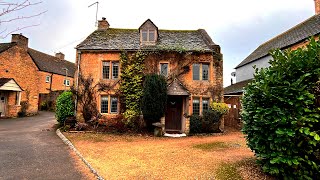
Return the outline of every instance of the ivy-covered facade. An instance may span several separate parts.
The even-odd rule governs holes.
[[[189,133],[189,116],[193,114],[197,114],[201,115],[204,110],[209,107],[210,102],[214,101],[219,102],[223,101],[223,83],[222,66],[223,62],[220,50],[220,46],[215,44],[204,29],[194,30],[159,30],[157,26],[149,19],[142,24],[138,29],[122,29],[110,28],[108,23],[104,17],[98,24],[98,29],[91,34],[81,43],[77,47],[77,63],[78,71],[75,76],[76,79],[79,73],[84,76],[91,75],[94,79],[94,83],[104,83],[108,85],[108,90],[99,92],[96,98],[98,106],[99,112],[108,119],[121,119],[124,115],[132,113],[139,107],[139,103],[132,103],[140,100],[141,94],[141,87],[138,82],[142,82],[145,75],[155,73],[166,76],[168,87],[167,89],[168,97],[166,112],[161,119],[162,123],[166,132]],[[131,78],[132,82],[127,80]],[[141,60],[142,64],[138,64]]]

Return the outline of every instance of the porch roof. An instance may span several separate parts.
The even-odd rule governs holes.
[[[188,91],[179,80],[175,78],[168,86],[167,89],[167,94],[170,95],[187,96],[191,95],[190,94]]]
[[[0,90],[11,91],[23,91],[23,90],[13,78],[0,78]]]

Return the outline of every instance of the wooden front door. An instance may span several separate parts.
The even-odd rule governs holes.
[[[0,112],[1,116],[5,116],[6,106],[6,100],[7,102],[6,98],[7,100],[6,93],[2,92],[0,92],[0,93]]]
[[[176,130],[181,131],[181,126],[182,108],[182,96],[168,96],[167,107],[165,118],[165,126],[166,130]]]

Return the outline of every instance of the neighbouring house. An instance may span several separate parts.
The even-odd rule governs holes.
[[[269,62],[272,58],[269,52],[274,49],[282,49],[280,50],[290,49],[294,50],[307,44],[310,37],[314,37],[319,40],[320,30],[320,0],[315,0],[315,15],[286,31],[264,43],[255,50],[246,58],[238,65],[235,67],[236,71],[235,74],[237,82],[229,86],[224,88],[224,100],[231,108],[229,114],[225,116],[225,125],[230,126],[237,127],[240,123],[240,119],[239,112],[241,111],[241,107],[240,98],[242,97],[244,88],[253,78],[254,72],[253,66],[256,66],[256,68],[265,68],[270,66]]]
[[[20,34],[13,34],[11,43],[0,43],[0,109],[1,117],[17,117],[19,112],[25,113],[27,115],[37,114],[40,101],[40,95],[62,90],[69,89],[73,82],[75,67],[74,63],[64,60],[64,55],[61,53],[57,53],[56,56],[51,56],[28,47],[28,38]]]
[[[157,73],[166,76],[168,81],[168,101],[166,113],[161,122],[165,127],[165,132],[172,132],[189,133],[189,119],[188,115],[196,114],[201,115],[204,110],[208,109],[211,101],[223,101],[222,55],[220,51],[220,46],[214,43],[205,30],[201,29],[195,30],[161,30],[149,19],[144,22],[138,29],[126,29],[110,28],[107,19],[103,18],[98,23],[98,29],[91,34],[81,43],[76,47],[77,51],[77,65],[82,75],[87,76],[91,75],[94,79],[94,83],[113,83],[113,90],[106,92],[99,92],[96,99],[98,106],[99,112],[108,119],[117,118],[123,112],[121,108],[124,102],[120,102],[119,94],[116,93],[119,87],[120,73],[121,65],[119,62],[121,52],[133,53],[139,51],[152,52],[144,59],[145,67],[145,74]]]

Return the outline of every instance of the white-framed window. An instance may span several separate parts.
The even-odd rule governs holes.
[[[102,64],[102,78],[105,79],[118,79],[119,77],[119,62],[117,61],[103,61]]]
[[[118,106],[118,98],[117,96],[107,95],[101,95],[100,102],[100,112],[104,114],[118,114],[119,107]]]
[[[65,86],[70,86],[70,80],[66,79],[65,79],[63,83]]]
[[[160,75],[162,75],[166,77],[167,75],[168,77],[169,67],[169,63],[160,63]]]
[[[46,79],[46,83],[49,83],[51,79],[52,78],[48,75],[47,74],[45,81]]]
[[[207,63],[195,63],[194,65],[193,63],[192,70],[193,80],[209,80],[209,64]]]
[[[141,41],[144,42],[154,42],[156,37],[155,32],[155,30],[151,30],[147,29],[148,30],[141,30]]]

